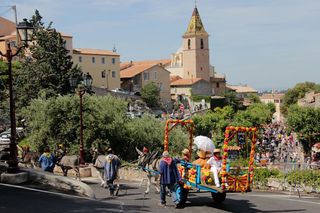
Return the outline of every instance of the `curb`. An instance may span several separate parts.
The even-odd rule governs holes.
[[[66,177],[53,174],[48,172],[44,172],[40,170],[28,169],[20,169],[23,171],[28,173],[28,182],[41,184],[51,186],[57,189],[66,191],[75,192],[76,194],[88,197],[92,199],[96,199],[94,192],[88,185],[80,181],[75,180],[69,177]]]

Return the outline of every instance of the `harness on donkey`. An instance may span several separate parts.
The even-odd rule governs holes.
[[[137,147],[136,150],[137,151],[139,155],[137,168],[140,169],[146,173],[147,179],[143,179],[142,180],[140,184],[141,187],[144,180],[147,180],[147,188],[145,192],[146,194],[149,192],[151,183],[152,183],[151,179],[154,178],[154,182],[153,183],[158,193],[159,191],[160,193],[160,184],[159,180],[160,176],[160,172],[158,170],[161,158],[161,153],[158,152],[160,151],[154,151],[150,153],[147,153],[140,151]]]
[[[160,172],[159,171],[154,169],[155,168],[157,168],[157,164],[161,157],[159,151],[152,151],[154,152],[145,154],[145,157],[143,161],[138,166],[139,169],[140,167],[143,171],[151,173],[150,174],[150,176],[155,176],[160,174]],[[152,169],[149,168],[151,167]]]

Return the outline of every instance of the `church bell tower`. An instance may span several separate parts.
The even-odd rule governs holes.
[[[210,72],[209,51],[208,34],[205,30],[200,17],[197,7],[195,7],[192,14],[187,30],[182,37],[183,39],[183,64],[184,74],[183,78],[188,79],[197,78],[201,78],[209,82],[210,82]]]

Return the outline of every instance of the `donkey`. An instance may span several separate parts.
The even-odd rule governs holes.
[[[106,156],[104,155],[97,155],[94,161],[94,166],[96,169],[98,177],[101,183],[100,186],[102,187],[106,187],[106,183],[104,179],[104,167],[106,159]]]
[[[29,146],[21,146],[23,147],[17,146],[18,152],[21,154],[19,154],[21,161],[19,162],[23,164],[27,167],[30,166],[32,168],[39,167],[38,158],[39,160],[40,155],[39,153],[32,151],[31,152]]]
[[[157,192],[159,193],[160,191],[160,173],[158,172],[161,158],[161,156],[158,151],[155,151],[151,153],[145,153],[136,148],[137,153],[139,154],[138,161],[138,168],[141,168],[147,175],[147,188],[145,192],[147,194],[148,194],[150,190],[150,186],[152,182],[152,177],[154,177],[154,182],[153,182]],[[141,182],[141,184],[142,186],[142,182],[145,180],[144,178]]]
[[[64,154],[66,153],[62,150],[60,149],[56,151],[56,156],[57,158],[56,165],[60,166],[64,176],[67,176],[69,170],[72,169],[75,171],[76,175],[76,180],[77,178],[80,182],[81,181],[80,174],[80,168],[79,170],[80,164],[80,157],[77,155],[71,155],[69,156]]]

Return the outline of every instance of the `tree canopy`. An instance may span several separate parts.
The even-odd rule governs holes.
[[[225,101],[227,105],[232,107],[234,111],[241,110],[239,109],[244,109],[244,107],[241,102],[239,98],[237,97],[237,93],[234,91],[228,90],[224,93]]]
[[[252,126],[255,127],[259,127],[262,125],[270,123],[272,120],[274,112],[274,108],[273,105],[269,105],[260,103],[256,103],[251,105],[245,110],[238,111],[232,124],[232,125],[237,126],[243,126],[248,127]]]
[[[28,105],[31,100],[38,97],[39,93],[45,93],[47,97],[51,97],[59,95],[64,95],[73,92],[70,87],[68,79],[72,76],[78,76],[80,80],[81,73],[80,69],[73,65],[71,54],[66,48],[66,42],[62,37],[55,29],[51,27],[52,23],[51,23],[46,27],[42,21],[40,13],[36,10],[30,21],[35,27],[35,32],[33,36],[33,43],[30,47],[22,56],[21,69],[17,70],[17,75],[15,79],[17,97],[17,103],[18,109]]]
[[[250,105],[246,110],[240,110],[236,112],[231,106],[227,106],[223,108],[216,107],[214,111],[210,111],[203,115],[196,115],[192,118],[195,124],[195,135],[202,135],[207,136],[212,138],[217,147],[221,147],[224,139],[224,133],[226,126],[231,126],[260,127],[265,124],[269,123],[272,119],[272,116],[274,112],[274,106],[260,103]]]
[[[305,151],[307,153],[309,153],[313,144],[320,141],[320,110],[318,107],[317,109],[309,107],[300,107],[296,105],[291,105],[288,110],[287,119],[287,123],[289,128],[298,134],[298,136],[302,143]]]
[[[142,87],[141,92],[141,98],[146,102],[149,107],[155,107],[159,106],[160,94],[160,90],[158,86],[153,82],[151,82]]]
[[[136,147],[141,148],[145,146],[152,150],[162,150],[164,135],[164,122],[151,116],[145,115],[140,118],[136,118],[132,119],[125,116],[127,108],[127,102],[121,99],[110,96],[94,96],[85,95],[83,103],[84,111],[83,110],[84,134],[84,144],[87,161],[90,155],[89,151],[92,144],[103,143],[107,146],[111,146],[115,152],[124,160],[133,160],[137,158],[137,153],[134,151]],[[79,97],[69,95],[49,98],[42,97],[32,100],[30,105],[21,112],[26,120],[29,134],[27,140],[31,147],[36,150],[40,150],[47,145],[55,149],[58,144],[63,144],[68,148],[70,153],[77,154],[79,150],[79,137],[80,133],[79,116]],[[176,127],[170,136],[170,141],[176,141],[171,143],[175,148],[173,153],[181,151],[187,142],[187,133]]]

